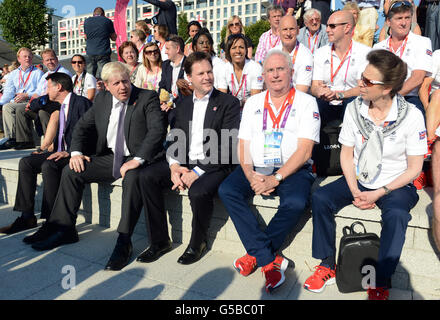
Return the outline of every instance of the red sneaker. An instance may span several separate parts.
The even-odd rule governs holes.
[[[288,260],[278,255],[277,255],[274,261],[263,267],[262,268],[262,272],[264,273],[266,280],[266,292],[271,293],[274,289],[279,287],[285,280],[284,272],[287,268],[288,264]]]
[[[437,136],[433,139],[428,139],[427,142],[428,151],[427,152],[424,156],[425,159],[430,159],[432,155],[432,149],[438,137]]]
[[[389,289],[385,287],[379,287],[374,289],[370,288],[367,291],[368,296],[368,300],[388,300],[389,296]]]
[[[330,285],[335,283],[336,281],[335,275],[336,273],[335,269],[331,269],[324,266],[319,265],[315,267],[315,272],[306,280],[304,284],[304,288],[315,293],[319,293],[323,291],[326,285]]]
[[[252,273],[257,269],[257,262],[255,257],[251,256],[247,253],[246,255],[242,257],[235,260],[233,264],[234,268],[243,276],[247,276]]]
[[[422,188],[426,186],[426,176],[424,171],[422,171],[419,176],[419,177],[414,180],[413,183],[415,187],[419,190],[424,189]]]

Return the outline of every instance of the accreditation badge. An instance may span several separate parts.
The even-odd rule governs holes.
[[[279,131],[274,131],[270,132],[265,132],[264,156],[264,164],[270,166],[281,165],[281,145],[283,137],[283,133]]]

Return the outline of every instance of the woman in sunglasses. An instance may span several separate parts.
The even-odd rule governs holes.
[[[86,72],[86,61],[85,57],[79,54],[75,54],[71,59],[71,63],[72,67],[76,74],[72,78],[73,86],[74,84],[73,92],[79,96],[83,96],[87,98],[92,101],[95,96],[97,85],[97,81],[95,77],[91,74]]]
[[[312,196],[313,231],[312,250],[313,257],[322,261],[313,275],[306,280],[304,287],[312,292],[321,292],[327,284],[335,283],[335,260],[336,248],[335,243],[336,225],[334,215],[341,209],[351,204],[363,210],[373,209],[377,206],[381,210],[382,228],[380,235],[380,246],[376,268],[375,288],[368,288],[368,299],[373,300],[384,300],[388,299],[392,276],[399,261],[405,239],[406,229],[411,218],[410,211],[418,201],[417,191],[412,182],[422,169],[424,155],[427,149],[426,132],[423,115],[413,104],[409,103],[398,93],[404,83],[407,71],[406,64],[397,56],[386,50],[373,50],[367,56],[368,64],[363,73],[360,82],[360,96],[347,106],[339,139],[342,146],[340,159],[344,176],[336,181],[318,189]]]
[[[162,60],[160,51],[158,46],[155,42],[146,43],[142,53],[144,57],[143,60],[143,64],[139,67],[134,84],[137,87],[152,90],[158,91],[159,85],[161,79],[162,71]]]
[[[239,99],[242,107],[244,106],[246,99],[253,95],[261,92],[263,88],[262,67],[261,65],[253,60],[248,59],[246,55],[248,51],[247,43],[243,34],[235,34],[230,36],[227,42],[225,54],[227,61],[224,65],[224,79],[217,89],[225,93],[229,91],[231,94]]]
[[[119,55],[129,70],[130,74],[130,81],[134,84],[139,67],[141,65],[138,61],[139,52],[136,46],[133,42],[129,41],[124,41],[121,45],[118,50]]]
[[[251,39],[249,37],[245,36],[245,30],[244,30],[242,22],[239,16],[235,15],[232,16],[232,17],[228,19],[227,24],[226,35],[224,41],[220,44],[221,52],[220,57],[225,57],[226,46],[229,38],[232,35],[238,34],[242,34],[246,40],[247,44],[247,57],[252,60],[254,46]]]

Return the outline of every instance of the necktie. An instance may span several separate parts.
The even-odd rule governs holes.
[[[58,145],[57,152],[64,151],[64,143],[63,139],[65,126],[65,113],[64,108],[65,110],[65,104],[62,104],[60,108],[59,119],[59,130],[58,141]]]
[[[121,102],[118,102],[120,109],[117,132],[115,147],[114,152],[113,173],[113,177],[116,179],[121,178],[120,169],[123,163],[124,155],[124,144],[125,140],[124,131],[125,109],[125,104]]]

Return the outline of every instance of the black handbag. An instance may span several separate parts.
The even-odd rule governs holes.
[[[342,170],[340,162],[341,145],[338,140],[341,129],[341,125],[342,121],[336,120],[329,122],[326,126],[321,129],[320,136],[320,143],[314,146],[312,157],[316,170],[317,176],[333,176],[342,174]]]
[[[345,293],[363,291],[367,289],[364,278],[374,270],[375,275],[376,266],[380,244],[380,238],[374,233],[367,233],[364,225],[360,222],[356,220],[350,227],[346,226],[343,229],[343,235],[340,242],[336,272],[336,283],[340,292]],[[362,226],[364,232],[356,232],[353,228],[357,225]]]

